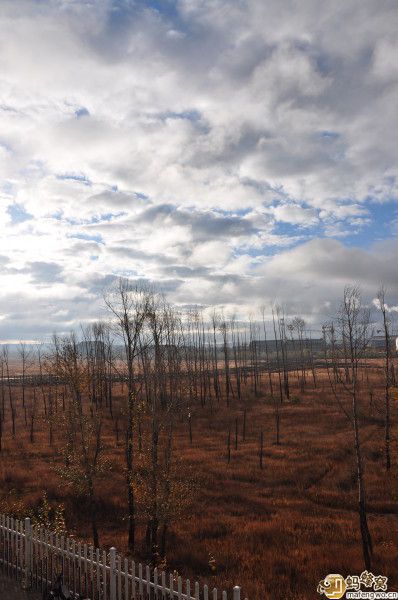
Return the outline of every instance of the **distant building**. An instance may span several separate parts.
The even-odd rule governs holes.
[[[374,349],[381,349],[385,348],[385,336],[379,335],[375,336],[373,336],[369,341],[368,347]]]
[[[372,350],[385,350],[385,335],[375,335],[369,340],[368,348]],[[390,349],[393,351],[398,351],[398,336],[394,335],[390,335]]]
[[[300,352],[300,350],[304,350],[314,352],[319,352],[324,350],[324,342],[323,338],[316,338],[312,339],[308,338],[304,338],[300,341],[299,339],[286,339],[283,344],[288,351]],[[281,340],[269,339],[271,340],[254,340],[250,342],[250,347],[255,348],[257,352],[261,354],[267,351],[271,353],[281,349]]]

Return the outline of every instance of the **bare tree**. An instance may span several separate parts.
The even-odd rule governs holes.
[[[53,353],[47,358],[52,362],[54,371],[66,384],[69,390],[70,399],[68,412],[59,414],[50,412],[49,417],[57,426],[57,444],[58,452],[62,456],[64,465],[57,469],[60,476],[72,489],[78,495],[87,498],[92,530],[93,542],[95,547],[99,547],[99,538],[97,522],[97,507],[98,503],[96,486],[98,479],[109,469],[109,464],[104,455],[104,447],[102,441],[102,416],[101,407],[89,403],[91,388],[91,374],[87,365],[87,361],[74,334],[61,338],[54,335],[53,342]]]
[[[273,389],[273,385],[270,362],[268,346],[266,326],[265,315],[265,306],[262,306],[261,309],[263,329],[264,339],[265,350],[266,364],[267,369],[271,396],[273,397],[274,393]]]
[[[141,339],[147,315],[149,303],[152,294],[149,290],[138,287],[128,280],[120,278],[115,286],[104,295],[105,304],[111,313],[115,332],[122,340],[124,349],[123,358],[127,373],[127,396],[126,400],[127,416],[127,424],[125,436],[126,481],[128,510],[128,549],[133,553],[135,542],[135,509],[133,481],[133,460],[134,404],[137,392],[137,385],[135,367],[135,361],[142,350],[143,346]]]
[[[386,471],[390,470],[391,466],[390,437],[391,424],[390,423],[390,397],[391,375],[391,347],[390,324],[390,319],[385,298],[386,293],[383,285],[379,290],[377,297],[380,311],[381,309],[385,342],[385,367],[384,371],[385,375],[385,434],[384,438],[385,446],[385,457]]]
[[[221,392],[221,388],[219,378],[218,358],[217,349],[217,341],[216,332],[220,322],[220,318],[218,314],[214,310],[212,317],[213,339],[213,382],[215,394],[218,402],[220,400]]]
[[[184,469],[182,464],[173,451],[173,421],[172,412],[168,411],[163,415],[162,426],[157,430],[158,436],[154,446],[153,430],[145,432],[143,438],[142,451],[137,458],[136,473],[133,481],[138,513],[147,523],[145,542],[146,546],[146,552],[151,558],[153,564],[157,564],[160,558],[165,557],[166,553],[168,533],[171,525],[185,513],[191,501],[193,493],[196,487],[196,478],[190,471],[189,467]]]
[[[8,345],[3,345],[2,350],[2,363],[4,364],[7,383],[9,403],[12,422],[12,435],[15,439],[16,429],[16,409],[12,392],[11,379],[9,357],[9,350]],[[4,419],[5,411],[3,406],[3,421]]]
[[[368,527],[363,453],[361,443],[359,415],[358,375],[359,363],[365,352],[369,341],[370,313],[362,306],[360,290],[357,286],[347,286],[344,291],[343,299],[340,308],[338,321],[345,361],[345,367],[349,369],[349,378],[342,381],[344,388],[351,398],[351,411],[350,420],[352,425],[354,437],[354,446],[356,459],[358,498],[358,510],[364,562],[367,569],[371,569],[372,549],[372,541],[370,532]]]
[[[280,402],[282,405],[283,399],[283,395],[282,382],[280,362],[280,354],[278,346],[278,342],[276,325],[274,308],[272,306],[272,318],[275,344],[277,363],[278,378],[280,398]]]
[[[220,321],[219,329],[222,339],[223,352],[224,356],[224,362],[225,384],[226,403],[228,407],[230,403],[230,393],[232,388],[231,384],[229,362],[230,362],[228,342],[228,322],[223,317],[221,323]]]
[[[305,328],[305,321],[300,316],[295,316],[292,322],[293,329],[297,331],[298,338],[299,344],[299,348],[301,367],[301,381],[300,386],[303,392],[304,387],[306,384],[306,369],[304,353],[304,340],[303,340]]]
[[[34,353],[32,349],[26,343],[21,341],[18,347],[18,354],[20,358],[21,365],[22,371],[21,375],[22,399],[22,405],[25,409],[26,384],[26,376],[29,370],[34,364]]]

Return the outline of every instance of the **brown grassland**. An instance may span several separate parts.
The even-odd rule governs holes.
[[[173,450],[178,456],[180,473],[195,477],[195,484],[184,514],[172,523],[167,550],[167,568],[175,570],[185,577],[197,578],[217,587],[229,590],[238,583],[249,600],[292,600],[317,598],[317,583],[329,573],[360,574],[363,568],[357,509],[357,492],[352,428],[331,392],[325,372],[318,372],[318,385],[301,392],[293,388],[291,399],[281,406],[281,445],[275,445],[274,408],[264,392],[255,397],[249,385],[245,388],[244,399],[247,410],[246,440],[242,440],[243,407],[234,398],[229,409],[222,401],[211,411],[209,406],[195,409],[192,420],[192,445],[186,420],[177,422]],[[21,516],[38,508],[45,491],[49,501],[64,504],[68,530],[78,539],[90,541],[89,516],[83,500],[75,497],[62,484],[54,468],[56,462],[42,415],[36,419],[34,444],[30,443],[29,432],[19,403],[15,440],[6,422],[0,459],[0,512]],[[398,462],[396,425],[398,395],[393,390],[392,411],[393,435],[392,441],[393,467],[391,474],[385,472],[383,450],[383,374],[374,364],[367,370],[374,396],[369,395],[367,383],[360,386],[361,432],[365,461],[369,523],[374,540],[373,573],[389,576],[389,591],[398,590]],[[111,468],[99,485],[99,529],[101,546],[107,548],[112,545],[125,553],[127,544],[125,518],[126,504],[124,478],[123,439],[116,440],[115,426],[108,414],[103,438]],[[144,524],[138,527],[137,558],[145,560],[143,549]],[[264,436],[263,470],[259,463],[259,443],[261,430]],[[231,462],[227,463],[227,439],[229,426],[231,430]],[[121,390],[116,390],[115,406],[124,402]],[[235,425],[238,418],[238,448],[235,450]]]

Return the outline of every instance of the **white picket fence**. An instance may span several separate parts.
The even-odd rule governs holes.
[[[43,591],[51,589],[58,575],[62,574],[63,583],[75,597],[93,600],[229,600],[241,600],[241,589],[237,586],[233,587],[232,596],[224,591],[220,592],[215,588],[211,591],[206,584],[201,590],[198,581],[191,585],[190,580],[184,580],[179,576],[138,564],[119,555],[114,547],[108,553],[38,527],[32,527],[30,519],[18,520],[5,515],[0,515],[0,567],[6,575],[21,581],[24,587],[36,589]]]

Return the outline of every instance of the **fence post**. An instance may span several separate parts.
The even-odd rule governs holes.
[[[32,560],[32,536],[31,523],[30,518],[25,518],[25,526],[24,530],[25,534],[25,546],[24,567],[25,565],[24,574],[24,579],[23,583],[26,590],[30,587]]]
[[[111,546],[110,551],[110,600],[116,600],[116,548]]]
[[[240,588],[239,586],[235,586],[233,589],[233,600],[240,600],[241,597],[240,592]]]

